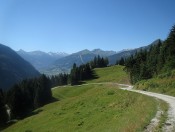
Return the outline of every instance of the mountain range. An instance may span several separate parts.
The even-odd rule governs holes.
[[[20,50],[16,52],[23,58],[32,64],[37,70],[41,71],[41,70],[46,68],[56,61],[56,60],[66,56],[69,54],[65,53],[57,53],[51,52],[47,53],[42,51],[35,51],[27,52],[23,50]]]
[[[104,51],[100,49],[95,49],[91,51],[86,49],[78,52],[65,57],[57,60],[55,61],[54,66],[61,67],[63,67],[69,69],[72,67],[73,63],[76,63],[78,65],[84,64],[94,59],[94,57],[99,55],[99,56],[103,57],[107,57],[115,54],[117,53],[114,51]]]
[[[91,51],[86,49],[76,53],[70,54],[70,55],[66,53],[55,53],[51,52],[47,53],[42,51],[37,51],[27,52],[23,50],[21,50],[17,51],[18,54],[27,61],[31,63],[36,69],[42,73],[49,75],[54,75],[60,73],[68,73],[70,70],[74,62],[75,63],[78,65],[80,65],[87,62],[92,60],[95,56],[99,55],[105,57],[116,54],[116,52],[114,51],[104,51],[100,49],[95,49]]]
[[[146,46],[134,49],[126,49],[118,52],[114,51],[106,51],[99,49],[95,49],[91,51],[87,49],[71,54],[70,55],[65,53],[54,53],[50,52],[48,53],[40,51],[27,52],[22,50],[17,51],[18,54],[33,65],[38,71],[47,75],[55,75],[59,73],[69,73],[72,66],[75,62],[78,65],[84,64],[94,59],[95,56],[107,57],[109,60],[109,65],[113,65],[119,60],[122,58],[126,58],[134,54],[140,50],[143,49],[148,49],[152,46],[151,45],[157,44],[160,40],[158,39]]]
[[[40,75],[40,73],[28,62],[21,57],[14,51],[10,48],[4,45],[0,44],[0,88],[4,90],[9,88],[16,83],[17,83],[23,80],[24,79],[36,77]]]

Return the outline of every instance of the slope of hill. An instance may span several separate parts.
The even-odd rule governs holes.
[[[119,90],[117,85],[113,85],[97,84],[99,85],[92,84],[81,86],[73,86],[61,87],[53,89],[53,96],[60,101],[58,101],[45,106],[35,111],[36,114],[20,121],[15,124],[4,130],[4,132],[17,131],[60,131],[64,132],[71,131],[134,131],[143,131],[145,126],[147,125],[155,114],[157,109],[157,102],[152,98],[142,95],[135,93]],[[117,66],[113,67],[105,68],[95,70],[99,78],[97,79],[99,83],[100,78],[105,78],[104,76],[107,74],[106,80],[102,79],[101,81],[111,82],[118,82],[118,79],[115,80],[114,73],[115,71],[116,76],[121,77],[123,81],[128,78],[127,74],[122,71],[123,67]],[[114,79],[107,79],[114,77]]]
[[[29,63],[22,58],[14,51],[10,48],[1,44],[0,45],[0,83],[0,88],[5,89],[7,89],[13,85],[13,84],[18,82],[26,78],[30,78],[35,77],[40,75],[38,71]]]
[[[135,88],[138,89],[146,91],[150,91],[159,93],[163,94],[172,95],[170,96],[175,96],[175,70],[170,71],[172,72],[166,72],[168,73],[161,74],[156,77],[146,80],[144,80],[140,81],[135,84]]]
[[[108,57],[109,61],[109,63],[113,65],[113,64],[117,63],[115,62],[121,59],[121,58],[125,58],[130,57],[130,56],[135,54],[135,53],[140,51],[142,48],[142,50],[146,49],[149,50],[151,46],[155,45],[159,43],[159,41],[163,41],[159,39],[156,40],[152,42],[152,43],[147,46],[142,47],[134,49],[129,50],[125,50],[117,53]]]
[[[46,68],[53,63],[58,59],[59,59],[68,55],[69,54],[63,53],[55,53],[51,52],[47,53],[46,52],[38,51],[27,52],[23,50],[20,50],[16,52],[23,58],[32,64],[36,69],[40,71],[45,68]]]
[[[85,82],[89,83],[94,83],[109,82],[115,82],[125,84],[130,84],[129,79],[129,78],[128,74],[124,71],[124,67],[122,66],[117,65],[117,66],[108,67],[102,68],[97,68],[96,67],[95,72],[97,75],[97,79],[89,80]]]

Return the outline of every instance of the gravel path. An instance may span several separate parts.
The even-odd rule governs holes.
[[[136,90],[132,89],[133,87],[129,85],[126,85],[120,84],[120,86],[123,86],[127,88],[121,88],[121,89],[135,92],[143,94],[150,96],[155,97],[159,99],[161,99],[168,103],[169,105],[168,115],[168,119],[165,124],[163,128],[163,132],[175,132],[175,97],[170,96],[156,93],[143,91],[140,90]]]

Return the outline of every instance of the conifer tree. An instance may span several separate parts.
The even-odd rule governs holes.
[[[0,126],[6,125],[5,124],[8,120],[8,116],[6,110],[4,100],[4,95],[2,89],[0,89]]]

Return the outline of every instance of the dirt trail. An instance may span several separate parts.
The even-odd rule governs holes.
[[[134,90],[132,86],[128,85],[125,85],[121,84],[119,85],[126,88],[121,88],[121,89],[135,92],[143,94],[150,96],[155,97],[159,99],[161,99],[168,103],[169,105],[168,115],[168,119],[165,124],[163,128],[163,132],[175,132],[175,97],[170,96],[156,93],[143,91],[139,90]]]

